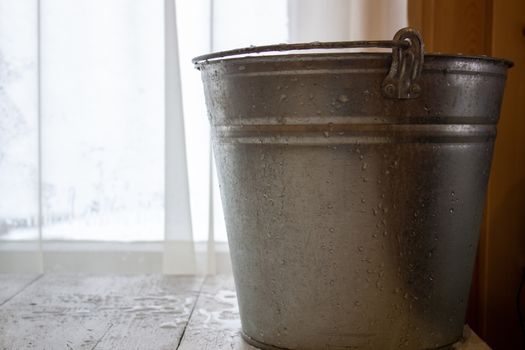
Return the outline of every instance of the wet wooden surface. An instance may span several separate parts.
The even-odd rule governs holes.
[[[61,274],[31,275],[0,274],[0,350],[23,349],[119,349],[250,350],[256,349],[243,342],[239,334],[240,323],[233,281],[229,276],[200,277],[151,275],[83,275]],[[485,350],[490,349],[467,328],[466,332],[467,340],[462,344],[458,344],[457,349],[466,350]]]
[[[239,331],[241,327],[239,316],[233,279],[226,276],[214,276],[206,279],[196,304],[195,310],[192,315],[185,333],[180,345],[179,349],[184,350],[208,349],[211,350],[253,350],[254,348],[243,341],[240,335]]]
[[[35,274],[0,274],[0,306],[7,302],[12,298],[22,291],[32,283],[42,276],[41,275]]]

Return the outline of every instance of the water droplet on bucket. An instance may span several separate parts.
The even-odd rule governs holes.
[[[449,211],[449,213],[453,214],[454,212],[454,208],[450,208]]]
[[[329,232],[333,233],[334,231],[335,233],[335,228],[331,227],[329,228]]]
[[[347,96],[343,94],[339,96],[338,99],[340,102],[345,103],[349,101],[349,100],[348,96]]]
[[[364,171],[367,169],[367,163],[363,163],[361,167],[361,170]]]

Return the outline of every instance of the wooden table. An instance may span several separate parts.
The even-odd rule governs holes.
[[[113,349],[127,349],[241,350],[256,349],[243,342],[239,334],[240,324],[236,299],[232,278],[228,276],[203,277],[152,275],[84,275],[62,274],[28,275],[0,274],[0,350],[23,349]],[[462,350],[485,350],[490,349],[467,327],[465,341],[456,348]]]

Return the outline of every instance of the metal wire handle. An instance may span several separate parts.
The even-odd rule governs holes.
[[[269,52],[295,51],[302,50],[327,49],[369,48],[397,48],[408,49],[412,44],[406,40],[382,40],[380,41],[350,41],[328,42],[314,42],[306,43],[284,44],[280,44],[261,46],[254,46],[224,51],[216,52],[199,56],[192,59],[192,63],[195,64],[205,61],[233,56],[258,53]]]
[[[421,35],[414,28],[403,28],[396,33],[392,41],[357,41],[335,42],[320,42],[289,44],[282,44],[262,46],[256,46],[212,53],[195,57],[192,61],[199,69],[199,65],[213,59],[219,59],[233,56],[266,52],[306,50],[319,49],[340,49],[374,47],[385,48],[392,48],[392,60],[389,71],[382,83],[381,89],[383,94],[386,98],[399,99],[411,99],[418,98],[422,93],[422,88],[419,82],[424,60],[424,45]]]

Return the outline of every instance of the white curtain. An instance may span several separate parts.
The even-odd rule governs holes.
[[[209,141],[209,130],[199,73],[192,66],[190,58],[208,52],[260,44],[324,40],[390,39],[397,29],[406,25],[406,0],[250,0],[136,0],[0,0],[0,271],[164,272],[182,274],[229,272],[229,262],[225,227]]]

